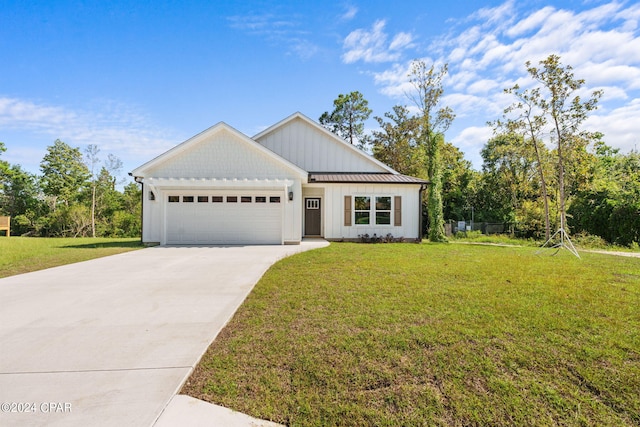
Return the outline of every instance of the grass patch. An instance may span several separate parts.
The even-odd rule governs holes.
[[[640,424],[640,260],[583,253],[582,261],[563,251],[556,257],[535,255],[536,248],[422,244],[364,245],[342,243],[282,260],[269,270],[207,352],[181,392],[258,417],[294,426],[347,425],[395,426],[400,425],[588,425],[619,426]]]
[[[21,237],[0,238],[0,277],[4,277],[87,260],[142,248],[139,238],[43,238]]]

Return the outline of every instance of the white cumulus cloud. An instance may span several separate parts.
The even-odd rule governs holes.
[[[414,38],[412,34],[407,32],[401,32],[395,35],[389,43],[388,36],[384,29],[387,21],[379,20],[375,22],[370,30],[364,29],[358,29],[353,31],[344,39],[343,46],[345,52],[342,57],[345,63],[353,63],[359,61],[370,63],[390,62],[400,60],[402,51],[412,46]]]

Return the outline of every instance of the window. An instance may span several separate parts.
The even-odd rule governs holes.
[[[175,203],[179,202],[179,196],[168,196],[168,202],[171,203]]]
[[[389,196],[355,196],[353,199],[354,212],[353,216],[355,225],[392,225],[392,198]],[[351,208],[345,204],[345,215],[349,214]],[[347,221],[345,216],[345,225],[350,224],[350,221]]]
[[[237,203],[237,196],[227,196],[226,200],[228,204],[229,203]]]
[[[194,201],[194,196],[183,196],[183,203],[193,203]]]
[[[377,225],[391,225],[391,197],[386,196],[384,197],[376,197],[375,212]]]
[[[355,209],[354,208],[355,216],[355,225],[366,225],[370,224],[370,220],[371,198],[367,197],[356,196],[354,201]]]
[[[198,202],[201,203],[208,203],[209,199],[209,197],[207,196],[198,196],[197,199]]]
[[[315,210],[320,208],[320,199],[315,199],[308,198],[310,199],[306,199],[306,209],[308,209]]]
[[[266,203],[266,197],[262,196],[256,196],[255,201],[257,203]]]
[[[272,196],[269,198],[269,202],[272,203],[280,203],[280,197],[278,196]]]
[[[252,201],[252,197],[250,196],[241,196],[241,203],[251,203]]]
[[[223,196],[212,196],[211,200],[213,204],[214,203],[222,203],[223,201]]]

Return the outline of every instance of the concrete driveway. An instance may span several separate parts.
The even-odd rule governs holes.
[[[294,253],[325,246],[327,242],[315,240],[292,246],[156,247],[11,277],[0,280],[0,426],[151,426],[178,390],[211,342],[235,312],[264,272],[277,260]]]

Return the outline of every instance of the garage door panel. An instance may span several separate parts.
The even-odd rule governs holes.
[[[180,193],[180,202],[169,203],[165,198],[166,208],[166,239],[168,244],[282,244],[282,228],[283,208],[281,203],[256,203],[255,194],[251,194],[252,203],[240,203],[240,196],[249,194],[238,193],[238,203],[189,202],[184,203]],[[282,196],[282,194],[274,193],[259,194],[269,200],[270,196]],[[183,194],[191,196],[195,193]]]

